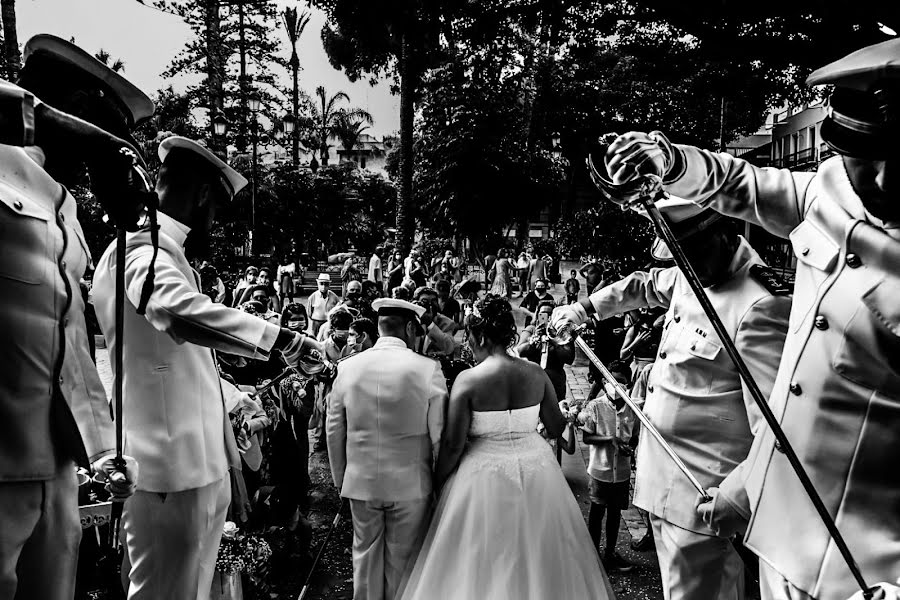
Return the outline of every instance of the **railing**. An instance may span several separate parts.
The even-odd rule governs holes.
[[[815,163],[821,160],[818,155],[818,148],[807,148],[772,161],[772,166],[779,168],[801,168]]]

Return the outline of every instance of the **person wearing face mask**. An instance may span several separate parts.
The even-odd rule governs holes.
[[[309,325],[309,321],[306,309],[302,304],[296,303],[290,303],[286,305],[282,314],[282,326],[299,333],[308,334]]]
[[[348,345],[351,349],[351,353],[354,354],[365,351],[374,346],[378,339],[378,332],[375,323],[369,319],[361,317],[354,320],[350,325],[348,341]]]
[[[310,295],[307,301],[307,310],[311,323],[311,333],[313,337],[317,337],[320,330],[327,321],[329,312],[340,303],[340,299],[334,292],[329,289],[331,284],[331,278],[329,274],[325,273],[320,273],[317,279],[317,290]]]
[[[307,495],[310,487],[309,468],[309,448],[308,427],[314,411],[317,378],[303,373],[301,368],[301,373],[290,375],[268,393],[275,408],[269,411],[274,415],[271,438],[271,455],[269,469],[275,489],[273,496],[276,515],[292,532],[296,529],[307,506]],[[281,320],[281,326],[307,336],[308,320],[305,307],[299,303],[290,303],[284,309]]]
[[[894,462],[900,447],[900,200],[900,151],[896,142],[900,127],[900,39],[893,39],[857,51],[810,74],[808,85],[834,85],[820,136],[837,154],[809,173],[758,167],[732,156],[668,142],[662,134],[628,133],[609,146],[606,159],[614,181],[626,181],[643,172],[662,176],[666,190],[716,211],[757,224],[776,236],[790,239],[797,261],[791,328],[769,403],[825,505],[836,522],[868,583],[896,580],[900,573],[900,475]],[[856,583],[768,427],[757,436],[746,462],[712,492],[713,502],[698,505],[699,515],[722,537],[745,531],[746,544],[760,557],[762,598],[843,600],[855,592]],[[890,586],[890,598],[897,598],[896,587]]]
[[[541,303],[549,301],[552,303],[553,299],[548,290],[548,285],[547,281],[542,279],[535,282],[533,289],[521,301],[519,308],[528,312],[529,314],[526,320],[529,322],[534,318]]]
[[[679,268],[675,267],[633,273],[576,303],[555,309],[550,325],[559,332],[569,323],[583,324],[591,312],[601,319],[640,307],[658,307],[667,309],[662,338],[649,379],[644,412],[706,489],[718,486],[746,457],[763,418]],[[772,285],[769,270],[732,223],[714,211],[675,197],[657,203],[689,258],[727,330],[764,393],[772,390],[788,325],[791,300],[785,289]],[[743,563],[732,544],[719,536],[695,511],[696,490],[650,435],[639,440],[634,505],[650,512],[666,600],[739,600],[744,597]],[[651,249],[655,259],[669,258],[669,249],[658,239]]]

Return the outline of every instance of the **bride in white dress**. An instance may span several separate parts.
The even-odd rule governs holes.
[[[538,365],[509,356],[506,350],[516,339],[516,326],[508,301],[489,294],[466,320],[467,337],[479,365],[461,373],[454,383],[435,477],[440,496],[433,519],[399,596],[400,600],[601,600],[615,598],[581,513],[550,447],[535,430],[539,419],[555,437],[562,433],[565,424],[550,380]]]

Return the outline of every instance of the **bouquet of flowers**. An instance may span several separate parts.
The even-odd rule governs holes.
[[[269,544],[260,536],[249,534],[242,534],[234,522],[228,521],[225,525],[221,542],[218,551],[216,563],[216,569],[223,574],[242,573],[252,575],[266,566],[272,554]]]

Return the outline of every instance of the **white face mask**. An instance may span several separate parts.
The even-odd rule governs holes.
[[[352,346],[356,346],[358,343],[358,338],[355,334],[350,334],[347,339],[347,341],[348,345]]]
[[[288,320],[287,327],[292,330],[298,331],[305,327],[305,322],[301,320]]]
[[[617,396],[617,392],[614,386],[610,383],[607,380],[604,384],[604,389],[608,397],[612,402]]]

